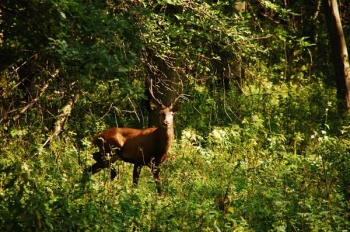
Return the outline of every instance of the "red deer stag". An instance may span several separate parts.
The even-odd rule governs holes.
[[[178,96],[170,106],[166,107],[154,97],[151,86],[150,91],[152,98],[159,104],[158,106],[152,102],[150,103],[152,110],[159,109],[159,127],[155,127],[143,129],[123,128],[111,128],[93,137],[93,144],[99,148],[99,152],[94,153],[92,157],[97,162],[85,170],[93,175],[104,168],[110,168],[112,163],[119,159],[134,164],[133,173],[133,183],[137,185],[141,170],[142,167],[146,165],[151,168],[155,181],[158,193],[161,194],[160,171],[158,167],[167,158],[169,149],[174,139],[174,130],[173,121],[175,112],[179,111],[181,107],[181,103],[174,104],[182,95]],[[115,169],[111,168],[110,176],[113,181],[116,175]],[[108,159],[108,155],[112,156]],[[111,154],[112,150],[114,154]]]

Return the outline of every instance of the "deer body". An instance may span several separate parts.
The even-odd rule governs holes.
[[[105,168],[110,168],[110,165],[119,159],[134,164],[133,177],[133,183],[137,184],[142,166],[147,166],[151,168],[156,184],[158,193],[161,194],[161,189],[159,171],[158,166],[167,158],[169,149],[174,139],[174,134],[173,119],[174,113],[178,111],[181,107],[181,103],[179,103],[174,106],[165,107],[163,106],[159,113],[160,126],[144,129],[122,128],[111,128],[93,137],[93,144],[99,148],[99,152],[94,153],[93,158],[97,162],[86,170],[94,174]],[[111,172],[111,179],[115,179],[116,172],[112,167]],[[110,160],[106,159],[106,155],[111,155]]]
[[[119,158],[126,162],[141,165],[149,165],[152,159],[157,163],[161,163],[163,158],[166,156],[173,140],[173,130],[166,130],[163,128],[155,128],[140,129],[126,128],[112,128],[93,137],[93,144],[100,148],[100,152],[109,153],[113,150],[116,155],[111,159],[117,159]]]

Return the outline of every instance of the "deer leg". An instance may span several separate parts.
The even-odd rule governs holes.
[[[108,160],[103,161],[101,157],[101,162],[104,162],[104,166],[105,168],[109,168],[110,170],[110,179],[113,180],[114,180],[114,179],[117,175],[116,169],[110,165],[116,161],[117,160],[113,158],[113,156]]]
[[[96,152],[91,155],[92,157],[96,162],[96,163],[89,167],[84,170],[84,174],[86,174],[91,173],[92,175],[100,171],[101,171],[101,169],[105,168],[105,166],[102,157],[102,153],[100,152]]]
[[[100,152],[96,152],[91,155],[93,159],[97,162],[98,162],[102,163],[103,161],[102,157],[103,157],[102,153]]]
[[[162,195],[162,188],[160,178],[160,170],[158,166],[154,166],[156,167],[152,168],[152,171],[155,182],[156,188],[159,195]]]
[[[87,168],[86,168],[84,172],[89,173],[93,174],[92,175],[100,171],[104,168],[105,168],[105,167],[104,163],[98,162],[97,162],[91,166]]]
[[[116,169],[112,167],[110,171],[110,176],[111,180],[115,180],[113,179],[115,178],[117,174]]]
[[[133,175],[133,184],[136,186],[138,183],[139,178],[142,166],[143,165],[138,165],[134,164]]]

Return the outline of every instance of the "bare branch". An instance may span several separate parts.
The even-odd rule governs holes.
[[[53,79],[54,78],[58,76],[59,70],[55,70],[57,71],[55,73],[51,75],[52,78],[48,80],[48,81],[40,90],[40,92],[38,96],[34,99],[27,105],[24,107],[20,109],[18,109],[19,113],[16,114],[13,118],[14,122],[15,121],[19,118],[21,114],[23,114],[32,106],[39,100],[42,95],[46,90],[48,87],[50,83]]]
[[[133,107],[134,111],[131,112],[135,113],[136,116],[139,122],[140,122],[140,119],[137,113],[136,108],[132,101],[131,100],[129,96],[128,99],[129,101]]]

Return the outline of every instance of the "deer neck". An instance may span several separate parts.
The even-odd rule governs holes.
[[[158,128],[157,133],[158,131],[158,136],[159,141],[162,145],[162,149],[164,149],[164,151],[167,151],[170,147],[174,139],[174,128],[172,127],[167,128],[159,127]]]

